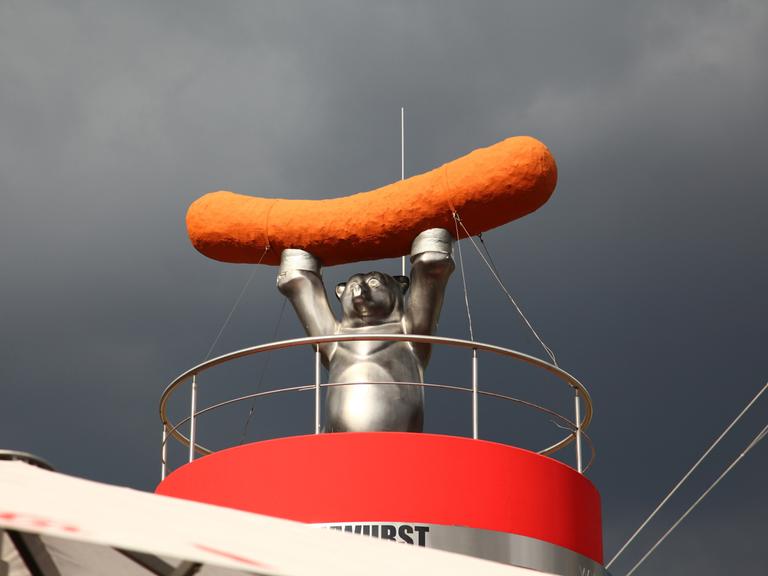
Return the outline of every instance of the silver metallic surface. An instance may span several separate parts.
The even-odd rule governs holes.
[[[580,474],[583,471],[582,466],[582,457],[581,434],[581,428],[578,424],[580,420],[580,398],[578,389],[576,388],[574,397],[575,413],[575,417],[574,422],[576,422],[575,439],[576,450],[577,470]]]
[[[161,450],[161,480],[165,479],[167,472],[167,440],[168,436],[167,431],[168,428],[166,424],[163,424],[163,428]],[[190,445],[194,445],[191,441]]]
[[[472,419],[473,439],[479,439],[479,433],[478,396],[479,387],[478,382],[478,358],[477,349],[473,349],[472,364]]]
[[[315,434],[321,433],[321,382],[321,355],[319,346],[315,346],[315,406],[314,404],[315,412]]]
[[[408,523],[372,521],[349,522],[314,524],[319,527],[330,528],[392,540],[403,543],[423,546],[453,552],[564,576],[608,576],[608,572],[596,561],[563,547],[530,537],[503,532],[456,526],[450,526],[412,522]]]
[[[193,461],[195,453],[194,449],[196,434],[196,424],[197,402],[197,378],[195,374],[192,378],[190,405],[190,444],[188,458],[189,463]]]
[[[421,232],[414,240],[411,249],[411,261],[413,262],[419,255],[431,252],[448,255],[452,254],[453,237],[447,230],[440,228],[433,228]]]
[[[287,249],[282,251],[281,260],[281,272],[284,270],[303,270],[313,272],[320,275],[321,266],[319,260],[309,253],[303,250],[293,249]]]
[[[352,275],[347,282],[338,285],[336,291],[342,306],[342,317],[339,321],[331,310],[320,272],[320,262],[307,251],[293,249],[283,250],[277,282],[278,289],[290,300],[308,336],[393,333],[431,335],[436,328],[446,285],[454,266],[451,258],[452,236],[445,229],[429,229],[418,235],[412,244],[411,259],[410,293],[403,295],[409,283],[402,277],[394,278],[388,274],[373,272]],[[420,432],[423,427],[423,390],[409,386],[400,386],[394,382],[421,383],[431,352],[431,344],[411,341],[377,340],[335,341],[318,346],[331,383],[347,383],[351,385],[331,388],[326,397],[324,430],[328,432],[361,431],[401,431]],[[393,382],[370,386],[369,382]]]

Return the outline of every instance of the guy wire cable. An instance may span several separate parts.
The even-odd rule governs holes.
[[[465,276],[462,253],[461,250],[461,240],[458,225],[459,227],[460,220],[458,213],[454,211],[453,215],[456,227],[456,232],[457,240],[456,244],[458,252],[463,289],[469,329],[470,340],[474,342],[474,337],[472,320],[470,310],[467,286]]]
[[[479,248],[474,240],[464,225],[458,213],[455,213],[455,218],[464,231],[467,237],[470,241],[509,300],[513,305],[525,324],[545,351],[552,361],[554,366],[559,367],[554,353],[550,347],[546,345],[525,315],[522,310],[506,287],[495,269]]]
[[[234,313],[252,281],[256,275],[257,267],[262,261],[270,247],[267,244],[259,260],[254,267],[250,275],[243,286],[241,290],[212,343],[206,355],[203,360],[203,362],[207,361],[210,357],[214,349],[231,319]]]
[[[768,434],[768,424],[753,439],[741,453],[699,497],[678,519],[664,534],[627,573],[625,576],[631,576],[636,570],[655,550],[669,535],[693,510],[711,491],[744,457],[750,451]]]
[[[258,381],[255,388],[255,392],[259,393],[265,375],[270,363],[273,350],[267,352]],[[248,413],[239,444],[242,445],[246,438],[250,422],[255,411],[255,405],[258,398],[254,398],[252,402]],[[276,340],[281,324],[287,301],[287,298],[283,297],[281,306],[276,324],[273,332],[272,339],[274,341]]]
[[[768,381],[765,384],[752,399],[706,450],[702,455],[681,479],[663,499],[652,512],[605,566],[609,568],[654,517],[667,502],[685,482],[711,452],[755,403],[759,398],[768,388]]]

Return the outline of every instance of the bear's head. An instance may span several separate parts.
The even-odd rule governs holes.
[[[370,325],[399,320],[403,313],[403,297],[409,286],[409,279],[404,276],[392,276],[379,272],[370,272],[363,274],[356,274],[350,277],[347,282],[338,284],[336,288],[336,294],[341,303],[343,315],[343,324],[350,326],[357,326]]]

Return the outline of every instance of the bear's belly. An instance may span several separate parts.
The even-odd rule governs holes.
[[[330,364],[329,383],[349,383],[349,385],[333,386],[328,389],[326,401],[325,426],[327,432],[399,431],[420,432],[423,427],[423,412],[424,396],[422,387],[405,384],[386,384],[386,382],[400,382],[417,384],[422,382],[422,369],[408,343],[387,343],[385,347],[378,346],[374,350],[348,345],[338,348]]]
[[[422,387],[394,384],[348,384],[329,388],[327,396],[324,428],[326,432],[356,432],[389,431],[421,432],[423,428],[423,406],[424,400]]]
[[[418,383],[422,382],[422,368],[409,343],[403,342],[348,342],[339,344],[329,364],[329,382],[347,382],[354,383],[377,382],[411,382]]]

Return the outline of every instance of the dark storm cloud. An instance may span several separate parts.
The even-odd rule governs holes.
[[[0,256],[3,266],[1,444],[38,453],[68,472],[149,489],[156,478],[157,397],[170,378],[202,358],[251,270],[207,261],[187,244],[182,218],[190,201],[211,189],[305,198],[342,195],[383,185],[399,177],[399,107],[407,108],[407,172],[414,174],[512,134],[533,134],[549,145],[559,162],[558,192],[540,212],[486,236],[505,278],[564,366],[589,386],[598,408],[593,430],[600,457],[591,477],[603,492],[607,551],[612,552],[766,378],[766,260],[764,159],[768,93],[768,8],[763,1],[702,2],[690,1],[637,3],[559,2],[165,2],[4,2],[0,7]],[[733,555],[756,573],[767,567],[759,546],[744,548],[764,527],[768,500],[757,493],[766,469],[761,446],[664,547],[647,569],[660,573],[719,573]],[[476,328],[481,339],[540,353],[467,245],[466,255]],[[279,308],[273,269],[260,269],[216,352],[271,340]],[[440,331],[461,337],[467,335],[458,280],[454,279]],[[723,464],[760,426],[756,415],[717,456]],[[283,338],[300,334],[289,310],[279,332]],[[354,266],[325,271],[330,283],[354,270]],[[718,472],[717,462],[704,472],[699,489]],[[714,561],[687,564],[697,555]]]

